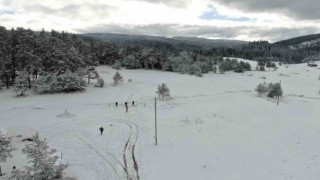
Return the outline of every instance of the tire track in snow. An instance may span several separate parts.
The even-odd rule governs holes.
[[[104,156],[96,147],[98,146],[96,146],[91,143],[89,143],[89,141],[93,141],[86,137],[82,137],[78,135],[77,135],[79,140],[80,140],[86,144],[90,149],[95,150],[93,151],[106,161],[116,174],[119,180],[123,180],[124,178],[120,176],[119,172],[118,171],[119,169],[123,170],[122,174],[124,174],[131,180],[132,178],[125,167],[123,167],[123,166],[119,160],[110,153],[107,151],[106,150],[107,156],[108,157]],[[105,149],[99,146],[98,147],[104,150],[102,152],[105,152]],[[111,160],[114,160],[116,163],[111,162]],[[87,140],[84,139],[86,138]]]

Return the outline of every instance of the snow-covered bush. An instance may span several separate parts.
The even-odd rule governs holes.
[[[14,87],[13,91],[16,93],[17,97],[22,96],[24,96],[26,91],[28,88],[28,75],[26,71],[21,71],[17,73],[17,77],[16,78]]]
[[[266,66],[268,68],[275,68],[276,66],[277,65],[273,62],[267,61]]]
[[[267,83],[262,83],[260,84],[259,84],[255,90],[258,94],[260,97],[263,93],[265,95],[269,90]]]
[[[283,91],[281,87],[281,84],[279,83],[274,83],[276,84],[271,83],[267,84],[265,83],[261,83],[263,84],[259,84],[255,90],[259,95],[266,94],[267,94],[267,96],[272,98],[277,97],[277,98],[282,96],[283,95]]]
[[[95,87],[104,87],[104,81],[102,77],[99,77],[97,80],[97,84],[96,82]]]
[[[119,84],[119,82],[122,78],[123,80],[123,78],[119,72],[117,71],[113,78],[114,82],[114,84]]]
[[[268,89],[269,87],[268,97],[274,98],[272,97],[277,97],[277,98],[282,96],[283,95],[283,91],[280,83],[276,83],[274,84],[270,83]]]
[[[35,86],[35,90],[40,93],[53,93],[66,92],[70,92],[81,91],[85,89],[85,81],[83,80],[83,76],[79,76],[77,73],[73,73],[70,71],[65,72],[67,73],[57,75],[57,73],[43,73],[40,77],[36,82]]]
[[[164,83],[160,84],[162,85],[158,85],[158,88],[156,92],[158,94],[159,98],[163,99],[171,97],[170,96],[170,91],[166,84]]]
[[[121,63],[118,59],[117,62],[116,60],[112,66],[112,68],[119,70],[121,69]]]
[[[194,75],[200,77],[202,77],[202,70],[198,65],[194,64],[193,63],[190,67],[189,72],[189,74]]]
[[[234,72],[241,73],[245,72],[245,68],[243,64],[242,66],[240,63],[235,67]]]
[[[214,65],[213,68],[213,73],[218,73],[218,69],[219,69],[218,65]]]
[[[259,66],[259,71],[265,71],[265,66]]]
[[[39,137],[38,133],[32,137],[33,141],[29,144],[28,143],[22,151],[27,156],[30,166],[26,166],[24,171],[20,170],[13,170],[9,178],[9,179],[16,180],[18,179],[23,180],[45,180],[62,179],[64,170],[68,167],[68,164],[64,164],[60,162],[58,162],[59,156],[55,155],[57,151],[49,147],[46,139],[42,140]]]
[[[250,63],[246,62],[244,66],[246,71],[251,71],[251,67]]]

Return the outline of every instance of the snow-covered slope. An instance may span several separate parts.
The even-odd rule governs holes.
[[[63,154],[62,160],[69,163],[68,174],[81,180],[108,179],[127,179],[125,168],[133,179],[150,180],[210,180],[214,179],[233,180],[271,180],[288,179],[299,180],[303,179],[318,180],[320,165],[320,115],[318,111],[320,103],[319,87],[320,89],[319,69],[307,67],[305,63],[299,65],[281,66],[278,71],[236,73],[216,74],[208,73],[201,78],[173,73],[147,70],[119,70],[126,82],[117,86],[112,86],[112,78],[116,71],[105,66],[97,68],[107,84],[105,88],[94,88],[92,83],[85,93],[42,95],[33,95],[30,91],[28,97],[16,98],[10,90],[1,90],[0,95],[0,127],[6,129],[9,135],[17,135],[37,131],[49,140],[49,144]],[[280,80],[284,90],[284,95],[278,107],[274,100],[257,96],[254,90],[259,82],[279,82]],[[154,102],[156,88],[159,83],[167,83],[173,99],[165,101],[158,101],[158,146],[154,146]],[[22,158],[18,156],[19,161],[14,158],[1,165],[6,173],[15,165],[20,169],[25,162],[20,162]],[[124,101],[136,101],[133,108],[129,102],[129,112],[125,114]],[[101,137],[98,129],[102,126],[105,130]],[[73,116],[62,116],[66,110]],[[114,105],[116,101],[121,105],[117,109]],[[132,79],[133,83],[128,83],[127,79]]]

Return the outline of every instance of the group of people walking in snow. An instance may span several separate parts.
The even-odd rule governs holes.
[[[104,128],[102,127],[100,127],[99,130],[101,135],[103,135]],[[125,102],[125,107],[127,113],[128,111],[128,104],[129,103]],[[134,106],[135,102],[133,100],[132,102],[132,106]],[[118,107],[118,102],[117,103],[116,101],[115,106]]]
[[[129,103],[125,102],[125,107],[127,113],[128,111],[128,104]],[[116,101],[115,106],[118,107],[118,102],[117,103]],[[132,105],[133,107],[135,102],[133,101],[132,101]]]

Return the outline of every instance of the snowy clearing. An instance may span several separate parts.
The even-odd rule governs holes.
[[[320,126],[318,109],[320,105],[320,94],[319,69],[309,67],[305,64],[282,66],[276,71],[235,73],[229,72],[222,74],[205,73],[202,78],[174,73],[148,70],[119,70],[125,81],[114,87],[112,78],[116,71],[104,65],[97,68],[105,83],[105,88],[94,88],[94,79],[84,93],[41,95],[32,94],[29,90],[26,97],[16,98],[11,90],[0,90],[0,129],[5,129],[10,137],[19,135],[28,136],[37,130],[42,138],[47,138],[51,146],[63,154],[62,161],[70,164],[67,170],[68,175],[76,177],[81,180],[95,179],[172,180],[209,180],[213,179],[234,180],[306,179],[311,180],[320,180]],[[257,96],[254,90],[259,83],[280,82],[285,93],[278,107],[275,100]],[[158,102],[158,146],[154,146],[154,103],[157,87],[161,83],[166,83],[170,89],[173,99]],[[25,158],[17,149],[13,158],[1,164],[4,173],[9,173],[13,165],[20,169],[26,164]],[[129,103],[129,113],[125,112],[124,101]],[[19,138],[14,138],[14,145],[21,146]],[[99,129],[102,125],[104,132],[101,137]],[[114,107],[116,102],[120,103],[118,107]],[[134,99],[135,106],[130,105]],[[255,62],[251,62],[253,70]],[[127,81],[132,78],[132,83]]]

